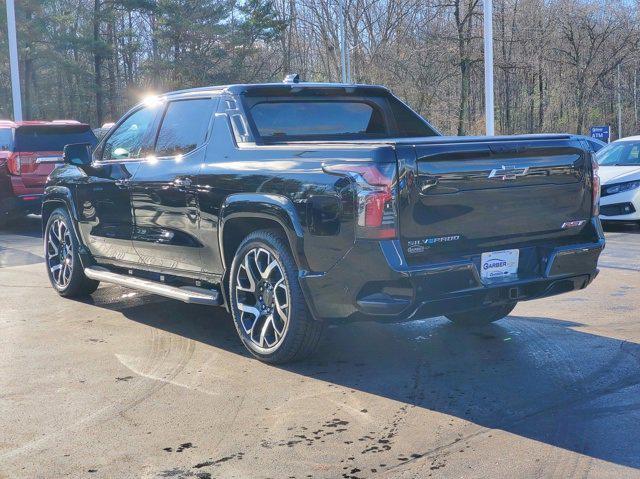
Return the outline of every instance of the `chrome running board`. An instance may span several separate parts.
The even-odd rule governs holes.
[[[133,289],[159,295],[187,303],[207,305],[219,305],[221,304],[219,291],[202,288],[187,286],[178,287],[174,286],[170,286],[162,283],[140,278],[112,272],[105,268],[98,266],[91,266],[84,269],[84,273],[88,278],[99,281],[116,284]]]

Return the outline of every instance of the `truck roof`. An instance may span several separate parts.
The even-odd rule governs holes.
[[[225,92],[236,94],[267,93],[273,94],[291,92],[299,92],[305,89],[319,89],[334,90],[338,93],[351,93],[356,92],[381,94],[390,93],[386,87],[380,85],[358,84],[333,83],[313,82],[298,82],[300,83],[287,82],[273,83],[243,84],[235,84],[215,86],[209,86],[173,91],[157,95],[159,97],[170,97],[181,95],[188,96],[191,94],[200,94],[204,93],[219,94]]]
[[[75,120],[31,120],[15,122],[10,120],[0,120],[0,128],[17,128],[23,126],[50,126],[73,125],[86,125],[82,123]]]

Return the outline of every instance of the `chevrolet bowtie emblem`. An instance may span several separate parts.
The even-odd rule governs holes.
[[[509,180],[513,180],[520,176],[524,176],[528,174],[529,167],[523,167],[507,166],[503,165],[500,169],[493,169],[487,178],[492,179],[499,179],[504,181]]]

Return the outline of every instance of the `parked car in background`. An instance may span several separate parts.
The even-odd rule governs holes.
[[[305,357],[316,348],[325,323],[368,320],[397,322],[443,315],[461,326],[484,325],[507,316],[519,302],[586,288],[597,275],[597,261],[605,241],[597,214],[599,186],[593,154],[582,138],[567,134],[490,137],[444,137],[383,86],[299,83],[294,81],[281,84],[237,85],[180,91],[153,98],[133,108],[109,132],[91,154],[88,145],[67,145],[64,165],[53,172],[47,184],[42,216],[47,272],[53,288],[64,297],[91,294],[102,280],[188,302],[224,306],[232,313],[238,333],[247,350],[263,361],[280,363]]]
[[[631,222],[640,222],[640,135],[621,139],[613,142],[598,152],[597,157],[601,182],[600,218],[604,221]]]
[[[582,136],[588,143],[594,152],[598,152],[599,151],[608,145],[608,144],[601,140],[588,136]]]
[[[97,128],[93,129],[93,131],[99,141],[100,140],[104,137],[111,127],[113,127],[114,123],[110,122],[106,123],[105,123],[99,128]]]
[[[55,120],[53,121],[26,121],[22,122],[0,121],[0,225],[15,217],[32,213],[40,213],[42,196],[46,179],[56,166],[61,164],[63,148],[67,144],[80,142],[95,145],[98,141],[89,126],[72,120]]]

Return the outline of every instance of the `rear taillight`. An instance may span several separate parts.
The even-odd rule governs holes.
[[[592,206],[593,216],[599,216],[599,205],[601,193],[601,184],[598,172],[599,170],[599,166],[597,162],[594,154],[591,155],[592,173]]]
[[[7,167],[10,174],[15,175],[21,175],[21,160],[20,155],[16,153],[12,153],[8,158],[7,163]]]
[[[326,165],[322,168],[326,173],[348,176],[354,180],[357,188],[357,209],[356,236],[361,238],[376,239],[390,239],[397,238],[396,190],[395,178],[396,168],[395,163],[373,165],[371,164],[350,164]]]

